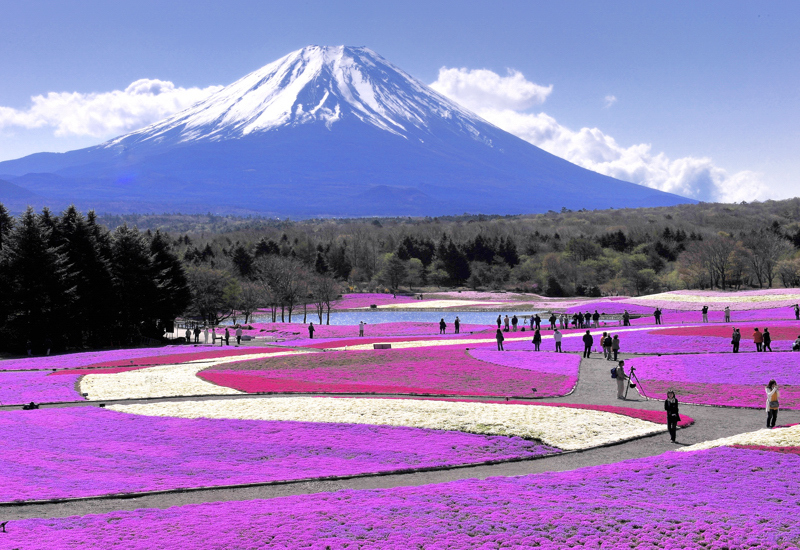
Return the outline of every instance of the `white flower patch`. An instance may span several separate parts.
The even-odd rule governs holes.
[[[707,441],[679,449],[677,450],[685,452],[708,449],[721,446],[742,445],[751,445],[785,447],[800,446],[800,424],[786,428],[774,429],[763,429],[752,432],[748,432],[725,438]]]
[[[580,450],[665,431],[665,426],[613,413],[564,407],[428,400],[396,399],[288,397],[284,398],[247,398],[231,400],[159,403],[138,405],[117,405],[109,408],[122,412],[151,416],[317,422],[401,426],[442,430],[449,430],[488,435],[516,436],[536,440],[564,450]]]
[[[243,355],[226,357],[209,360],[205,359],[179,364],[163,365],[110,374],[92,374],[84,376],[80,382],[80,393],[88,393],[88,400],[107,400],[204,395],[228,395],[245,393],[234,389],[213,384],[198,377],[199,372],[212,366],[226,363],[291,355],[309,352],[290,352],[279,352]]]

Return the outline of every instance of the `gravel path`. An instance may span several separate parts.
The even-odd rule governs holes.
[[[272,498],[293,495],[336,491],[346,489],[368,489],[429,484],[468,478],[484,478],[496,476],[512,476],[551,471],[559,471],[661,454],[676,447],[665,433],[621,444],[534,460],[415,473],[386,475],[370,475],[338,480],[303,482],[293,482],[253,487],[225,488],[142,496],[130,498],[112,498],[50,504],[19,504],[0,506],[0,521],[34,517],[58,517],[143,508],[164,508],[192,503]],[[761,410],[697,406],[682,404],[681,412],[695,418],[695,425],[678,431],[678,444],[687,445],[763,428],[766,414]],[[616,399],[616,382],[610,378],[610,367],[614,364],[598,355],[581,361],[579,382],[572,394],[562,398],[548,398],[549,402],[626,406],[640,409],[663,410],[663,402],[643,399],[634,391],[630,391],[626,402]],[[800,411],[781,411],[780,424],[800,422]],[[621,360],[632,356],[621,355]]]

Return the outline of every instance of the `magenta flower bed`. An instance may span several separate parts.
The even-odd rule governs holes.
[[[635,367],[643,390],[648,397],[665,398],[667,389],[675,389],[679,400],[684,402],[725,406],[736,406],[764,408],[766,396],[763,388],[772,377],[779,383],[781,408],[800,409],[800,353],[760,354],[706,354],[634,358],[626,362],[628,366]]]
[[[199,373],[200,377],[212,383],[250,393],[269,392],[392,393],[519,396],[559,396],[568,393],[577,381],[579,359],[574,356],[550,354],[507,353],[500,364],[491,360],[498,357],[490,353],[479,352],[480,358],[474,358],[462,348],[446,346],[398,349],[393,350],[343,351],[310,354],[232,363],[210,368]]]
[[[415,428],[321,423],[143,417],[91,407],[0,412],[0,425],[5,439],[0,451],[3,474],[0,478],[0,501],[61,498],[206,486],[213,486],[347,475],[535,457],[560,451],[554,448],[514,437],[488,436]]]
[[[734,448],[741,449],[746,449],[760,451],[764,451],[781,453],[785,454],[800,455],[800,447],[777,447],[773,446],[751,445],[740,445],[736,444],[731,446]]]
[[[75,388],[79,375],[50,376],[48,372],[7,372],[0,374],[0,405],[14,405],[32,402],[38,403],[78,401],[83,399]]]
[[[800,525],[790,514],[800,503],[797,490],[800,456],[726,448],[691,453],[674,453],[570,471],[481,480],[471,479],[425,486],[362,491],[353,490],[261,500],[222,502],[62,518],[17,520],[9,523],[9,533],[0,540],[5,548],[110,548],[130,550],[149,548],[302,548],[339,550],[353,548],[476,550],[494,548],[539,548],[546,550],[569,548],[683,548],[787,550],[797,548]]]
[[[345,309],[368,308],[372,305],[380,306],[383,305],[419,302],[412,297],[402,296],[398,295],[395,299],[392,294],[374,293],[362,293],[358,294],[344,294],[341,299],[332,304],[332,309]]]

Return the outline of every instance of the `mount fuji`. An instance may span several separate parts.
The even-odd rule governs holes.
[[[40,153],[0,163],[0,177],[12,185],[18,202],[26,192],[56,208],[70,203],[104,212],[204,212],[309,217],[535,213],[562,209],[662,206],[695,201],[592,172],[546,152],[498,128],[441,95],[367,48],[308,46],[262,67],[187,109],[154,124],[96,146],[64,153]]]

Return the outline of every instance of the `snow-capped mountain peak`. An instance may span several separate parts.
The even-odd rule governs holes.
[[[382,130],[407,138],[424,139],[439,122],[446,122],[451,131],[456,127],[474,139],[490,144],[490,139],[479,130],[488,123],[454,103],[365,47],[327,46],[309,46],[293,52],[251,73],[191,107],[164,120],[127,135],[112,140],[108,145],[171,141],[181,142],[207,140],[234,139],[287,126],[317,123],[331,128],[341,120],[352,117]]]

